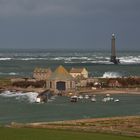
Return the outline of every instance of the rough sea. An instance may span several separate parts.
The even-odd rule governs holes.
[[[28,122],[49,121],[66,120],[86,118],[108,117],[117,116],[140,115],[140,96],[133,94],[134,95],[126,94],[120,94],[110,95],[114,98],[120,100],[120,102],[106,102],[108,103],[101,102],[105,95],[96,95],[97,100],[95,103],[85,99],[78,101],[78,103],[71,103],[69,97],[52,97],[47,103],[43,104],[39,104],[35,103],[36,98],[38,94],[33,92],[27,93],[6,91],[0,94],[0,125],[7,124],[13,122]],[[115,65],[109,62],[110,58],[110,52],[90,51],[76,51],[39,51],[34,50],[26,51],[21,51],[14,50],[10,51],[0,51],[0,77],[28,76],[32,77],[32,73],[35,67],[42,67],[46,68],[50,67],[54,71],[57,66],[61,65],[65,66],[68,70],[72,67],[86,67],[89,72],[90,76],[101,77],[109,77],[132,76],[140,76],[140,52],[118,52],[117,56],[120,60],[121,64]]]
[[[6,50],[8,51],[0,51],[0,77],[15,76],[31,76],[32,78],[32,73],[35,67],[51,68],[54,71],[57,66],[61,65],[65,66],[68,70],[73,67],[86,67],[89,72],[90,76],[100,77],[104,76],[140,76],[140,52],[127,52],[123,51],[121,52],[117,52],[117,56],[120,60],[121,64],[117,65],[115,65],[110,62],[109,63],[110,57],[110,52],[98,51],[57,51],[37,50],[29,50],[31,51],[25,50],[14,50],[10,51]]]

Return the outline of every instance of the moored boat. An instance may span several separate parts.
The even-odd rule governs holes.
[[[75,95],[76,96],[71,96],[70,101],[73,102],[77,102],[78,101],[78,97]]]
[[[89,99],[89,95],[85,95],[85,99]]]
[[[119,102],[120,100],[119,99],[115,99],[114,102]]]
[[[96,102],[96,98],[94,97],[92,97],[91,100],[92,102]]]
[[[83,99],[83,97],[84,96],[80,95],[79,94],[78,99]]]

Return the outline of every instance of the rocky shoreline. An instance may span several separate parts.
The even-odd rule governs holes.
[[[136,94],[140,95],[140,88],[102,88],[98,89],[92,90],[87,89],[81,90],[73,91],[73,94],[88,94],[86,93],[91,94]],[[9,87],[0,88],[0,93],[4,92],[4,91],[19,92],[25,93],[28,92],[35,92],[39,94],[47,90],[48,89],[42,88],[36,88],[30,87],[26,88],[14,87],[11,86]],[[66,95],[68,94],[63,94]]]
[[[22,92],[26,93],[27,92],[36,92],[40,94],[41,93],[47,90],[44,85],[44,82],[46,81],[36,81],[32,79],[28,78],[22,78],[23,81],[25,82],[21,81],[20,82],[21,78],[3,78],[5,79],[0,79],[0,93],[2,93],[4,91]],[[62,95],[68,95],[70,92],[77,95],[80,94],[113,94],[140,94],[140,86],[138,85],[128,87],[124,86],[120,87],[105,87],[100,86],[95,87],[92,85],[88,85],[84,87],[78,87],[72,91],[67,91]],[[100,81],[104,82],[109,79],[106,78],[102,79],[99,78],[98,80],[102,80]],[[127,78],[131,81],[131,85],[132,84],[134,79]],[[124,79],[120,79],[118,80],[122,80]],[[58,93],[54,93],[52,94],[56,94]],[[136,77],[135,80],[137,79]],[[113,79],[116,80],[118,79]]]
[[[45,91],[45,89],[43,88],[29,88],[31,87],[27,88],[13,87],[4,87],[6,88],[2,88],[0,89],[0,93],[1,93],[5,91],[18,92],[26,93],[27,92],[34,92],[41,93]]]

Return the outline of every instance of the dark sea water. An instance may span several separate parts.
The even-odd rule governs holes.
[[[79,102],[75,104],[71,103],[67,97],[56,97],[45,104],[38,104],[34,103],[37,93],[26,93],[26,95],[21,93],[13,93],[7,92],[0,95],[0,124],[5,124],[9,123],[13,121],[20,122],[26,122],[49,121],[76,119],[84,118],[101,117],[123,116],[128,115],[140,115],[140,95],[126,95],[122,94],[113,96],[121,100],[118,103],[112,102],[105,103],[100,100],[104,97],[102,96],[97,96],[97,102],[94,103],[89,100],[84,100]],[[65,66],[68,70],[72,67],[86,67],[88,70],[90,75],[97,77],[104,77],[108,76],[112,77],[116,76],[140,76],[140,52],[118,52],[118,57],[122,63],[118,65],[115,65],[109,62],[110,56],[110,52],[89,51],[58,51],[34,50],[26,51],[20,50],[4,51],[0,50],[0,77],[23,76],[32,76],[32,73],[35,67],[50,67],[53,71],[57,66],[61,65]]]
[[[121,63],[122,64],[117,65],[113,65],[113,64],[109,62],[110,58],[110,52],[106,52],[92,51],[88,52],[84,51],[57,51],[37,50],[33,50],[27,51],[29,50],[23,51],[19,50],[7,51],[9,50],[5,51],[0,51],[0,77],[15,76],[32,76],[32,73],[35,67],[49,67],[53,70],[58,66],[60,65],[64,65],[68,70],[72,67],[86,67],[91,75],[96,76],[94,77],[100,76],[101,78],[104,74],[106,75],[110,75],[131,76],[140,76],[140,52],[118,52],[118,58],[120,59]]]
[[[58,96],[54,97],[44,104],[38,104],[34,102],[36,95],[35,93],[27,93],[27,95],[20,94],[20,93],[16,94],[12,94],[8,92],[5,93],[1,95],[0,96],[0,124],[7,124],[13,121],[18,122],[27,122],[50,121],[65,120],[80,119],[89,118],[106,117],[119,116],[136,115],[140,115],[140,95],[125,95],[127,94],[112,95],[113,98],[118,99],[121,101],[119,102],[103,102],[104,95],[97,95],[96,97],[97,101],[95,102],[91,102],[90,99],[84,99],[80,100],[76,103],[71,103],[69,98],[67,97],[62,97]]]

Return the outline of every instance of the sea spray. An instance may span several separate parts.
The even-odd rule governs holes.
[[[103,78],[118,78],[123,76],[121,73],[117,72],[106,72],[103,74]]]
[[[110,71],[118,71],[124,75],[125,73],[125,76],[140,76],[139,68],[140,64],[140,52],[136,52],[130,51],[132,52],[128,52],[122,51],[124,52],[118,52],[118,59],[120,59],[121,64],[117,65],[114,65],[114,64],[110,62],[110,52],[100,51],[101,52],[95,51],[88,52],[84,51],[85,52],[81,51],[76,52],[72,51],[50,51],[50,52],[43,50],[44,51],[39,51],[31,50],[30,52],[26,51],[11,51],[13,52],[6,50],[8,51],[2,52],[1,50],[0,55],[0,77],[13,77],[17,75],[17,76],[28,77],[32,77],[34,68],[35,68],[39,66],[46,68],[44,67],[49,67],[54,71],[58,65],[62,65],[68,70],[72,67],[84,67],[90,72],[88,73],[93,73],[94,78],[95,77],[102,77],[105,72]]]
[[[34,103],[36,100],[37,95],[38,97],[38,93],[34,92],[29,92],[25,93],[19,92],[14,92],[6,91],[0,94],[1,97],[9,98],[13,98],[12,97],[16,100],[23,101],[28,101],[30,103]]]

